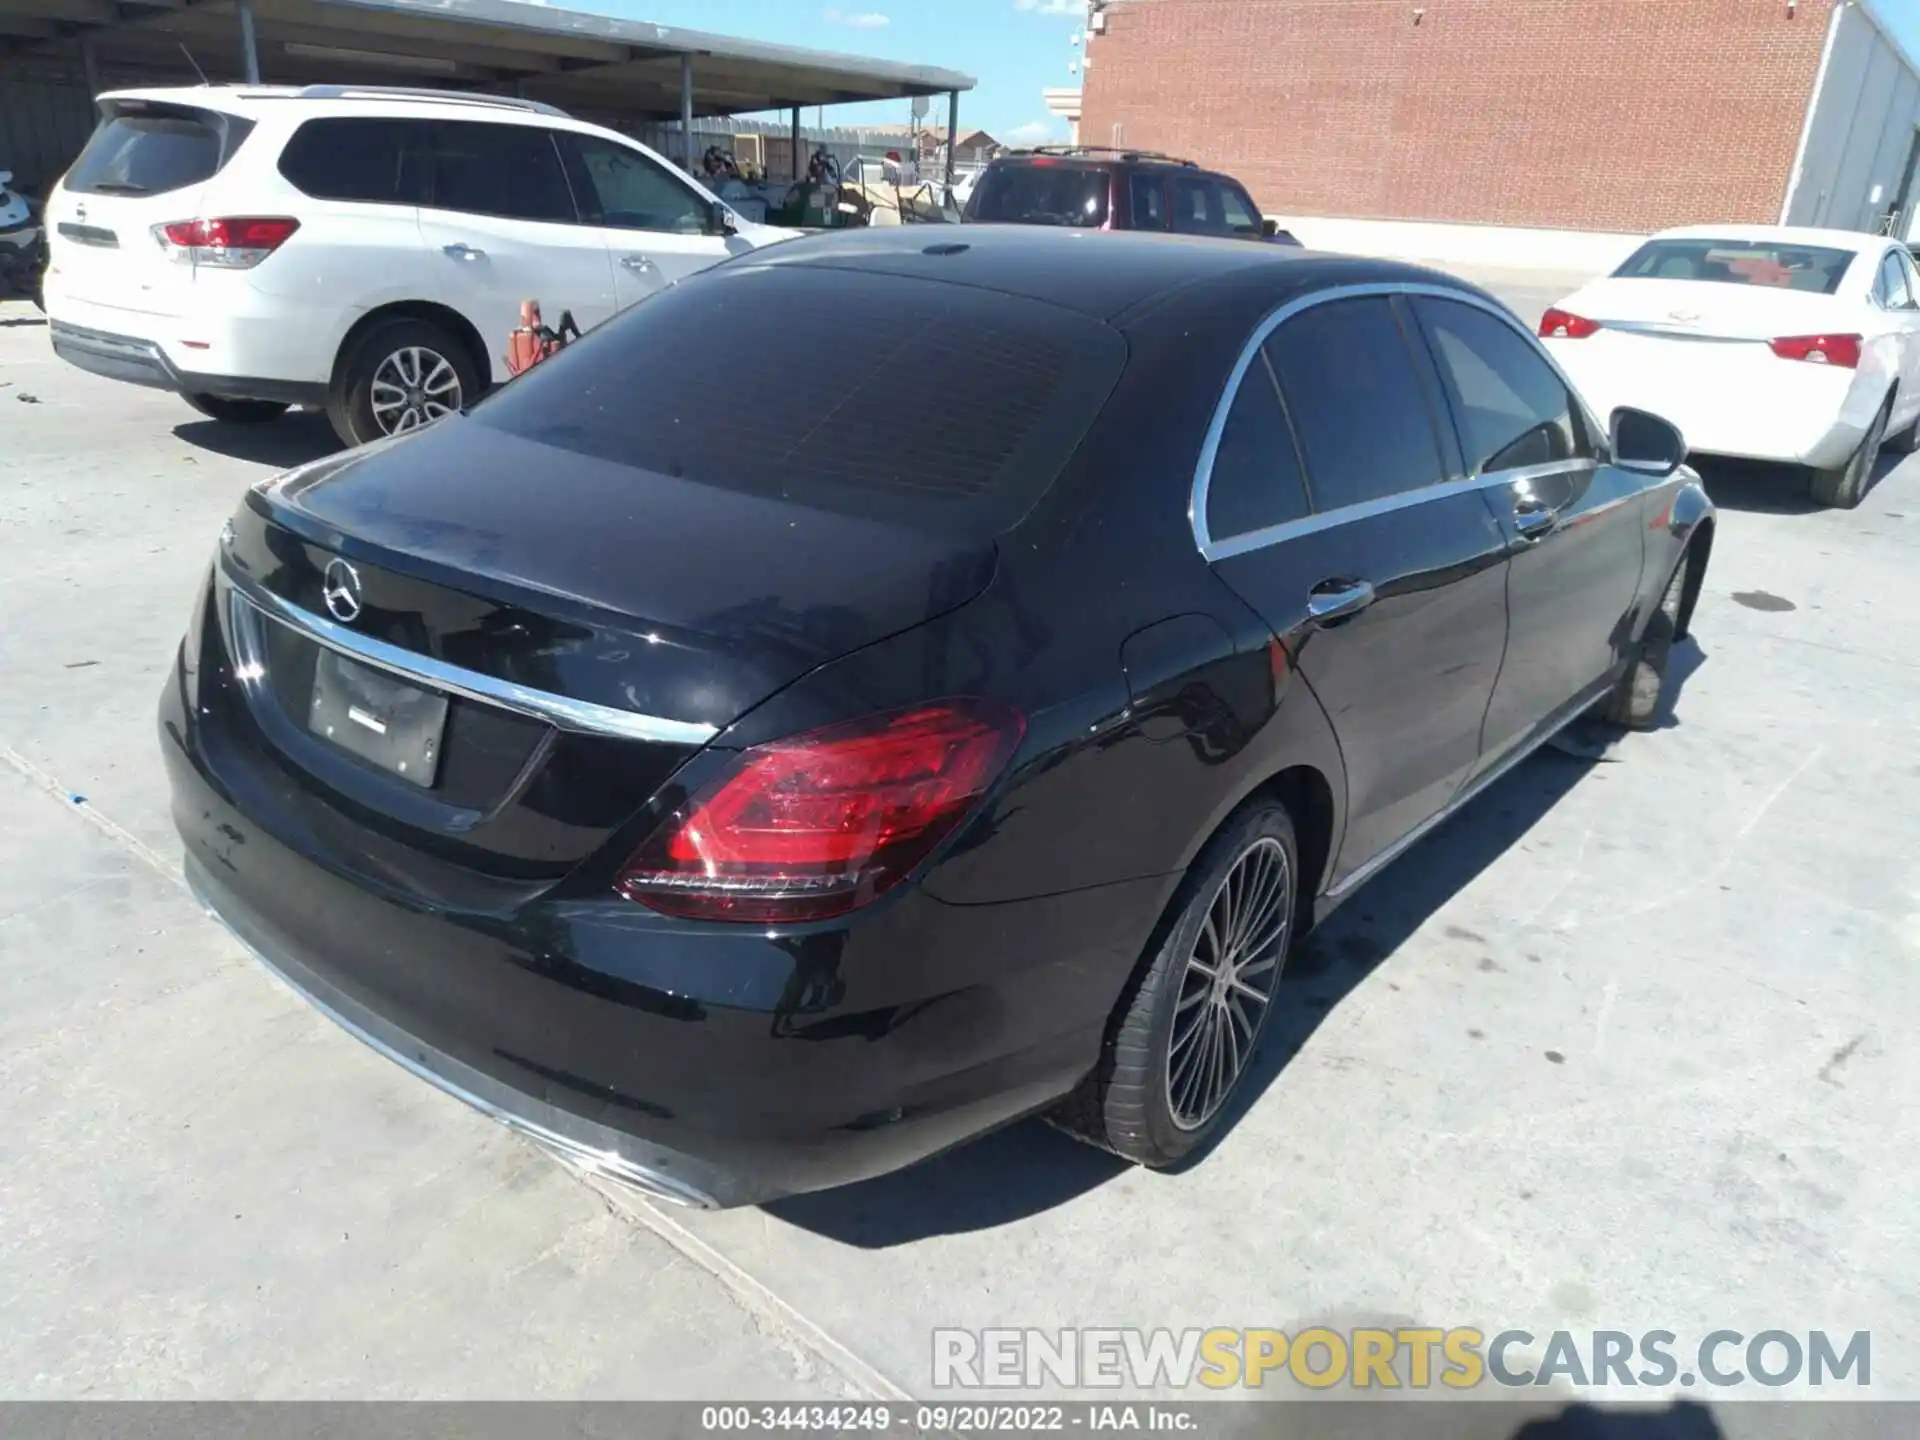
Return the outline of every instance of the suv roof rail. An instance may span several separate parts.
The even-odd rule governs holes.
[[[1155,161],[1199,169],[1195,161],[1158,152],[1128,147],[1116,147],[1070,144],[1066,145],[1046,145],[1010,152],[1016,154],[1034,154],[1065,157],[1084,155],[1113,155],[1125,160]]]
[[[548,103],[517,97],[470,91],[375,85],[311,84],[300,88],[287,98],[310,100],[368,98],[390,98],[463,103],[509,109],[561,118],[570,118],[565,111]]]

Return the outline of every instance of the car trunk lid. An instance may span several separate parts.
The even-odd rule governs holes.
[[[1769,286],[1647,278],[1609,278],[1588,286],[1561,307],[1619,333],[1687,341],[1757,341],[1850,328],[1845,316],[1849,307],[1832,296]]]

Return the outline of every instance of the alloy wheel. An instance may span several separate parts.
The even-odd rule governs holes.
[[[384,435],[406,433],[463,408],[463,391],[458,373],[446,357],[426,347],[408,346],[390,353],[375,370],[370,389],[370,407],[374,421]]]
[[[1248,847],[1229,867],[1212,900],[1185,967],[1174,1014],[1166,1070],[1167,1098],[1174,1125],[1185,1131],[1197,1130],[1220,1110],[1246,1066],[1273,995],[1291,929],[1294,895],[1287,852],[1277,839],[1265,837]]]

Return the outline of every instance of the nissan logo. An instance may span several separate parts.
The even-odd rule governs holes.
[[[324,573],[322,598],[329,613],[338,621],[350,624],[358,618],[363,608],[361,580],[353,566],[342,558],[336,557],[329,561]]]

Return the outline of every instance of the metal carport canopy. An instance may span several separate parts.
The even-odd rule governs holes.
[[[691,114],[705,116],[961,92],[974,87],[974,78],[955,71],[773,44],[508,0],[0,0],[0,49],[17,54],[71,54],[70,39],[82,38],[94,64],[177,72],[185,63],[182,45],[210,78],[250,79],[242,33],[250,13],[262,83],[415,84],[517,93],[584,114],[667,120],[683,114],[683,65],[692,71]]]

